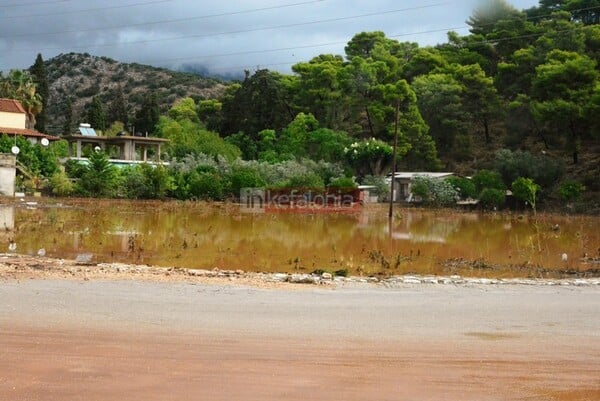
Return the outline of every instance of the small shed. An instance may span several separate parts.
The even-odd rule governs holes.
[[[435,179],[444,179],[454,175],[452,172],[396,172],[394,176],[394,189],[392,194],[394,202],[409,202],[413,201],[413,195],[411,191],[411,184],[415,177],[425,177]],[[388,183],[391,183],[391,173],[387,178]]]

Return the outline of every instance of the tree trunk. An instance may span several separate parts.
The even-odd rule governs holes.
[[[368,123],[370,134],[371,132],[371,137],[375,137],[375,135],[371,119],[370,114],[368,108],[368,106],[365,106],[365,109]]]
[[[491,141],[490,142],[489,126],[487,118],[484,118],[483,121],[484,130],[485,140],[486,144],[489,144]]]
[[[574,164],[578,164],[578,159],[580,147],[581,146],[580,142],[580,138],[578,133],[574,126],[574,123],[571,121],[569,125],[571,133],[572,141],[572,152],[573,162]]]

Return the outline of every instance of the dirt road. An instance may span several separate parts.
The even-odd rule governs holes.
[[[402,285],[393,289],[360,287],[328,289],[308,286],[302,290],[268,289],[228,285],[89,280],[5,280],[0,282],[0,400],[263,400],[559,400],[600,400],[600,287]]]

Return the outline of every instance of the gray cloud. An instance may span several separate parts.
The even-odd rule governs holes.
[[[289,73],[291,64],[309,59],[321,53],[343,54],[344,45],[358,32],[380,30],[401,41],[410,41],[428,45],[444,42],[447,30],[453,28],[460,33],[466,33],[465,22],[478,0],[429,0],[425,2],[389,0],[330,0],[312,1],[308,0],[200,1],[176,0],[102,0],[40,1],[35,5],[14,2],[6,4],[0,3],[0,70],[30,67],[38,52],[48,59],[61,53],[81,52],[110,57],[123,62],[133,62],[169,67],[193,64],[203,65],[212,72],[224,74],[262,67]],[[512,0],[512,4],[519,9],[537,5],[537,0]]]

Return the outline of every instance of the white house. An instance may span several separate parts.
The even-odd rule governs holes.
[[[59,138],[26,128],[26,121],[27,117],[26,112],[19,101],[12,99],[0,98],[0,135],[7,135],[12,138],[22,137],[34,144],[40,143],[46,145],[51,141],[58,140]],[[15,154],[7,153],[9,154],[0,154],[0,195],[9,196],[13,196],[16,175],[17,161]]]
[[[26,112],[20,102],[14,99],[0,98],[0,134],[3,134],[11,136],[21,136],[36,144],[45,138],[49,141],[59,140],[59,138],[39,132],[35,130],[26,128]]]

